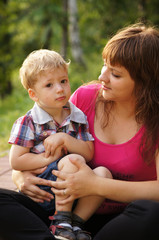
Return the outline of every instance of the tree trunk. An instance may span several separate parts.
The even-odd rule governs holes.
[[[146,10],[147,5],[146,7],[147,3],[146,0],[140,0],[139,3],[138,7],[139,9],[140,17],[140,21],[145,24],[147,23],[147,19],[146,15],[147,9]]]
[[[67,58],[67,54],[68,40],[68,0],[63,0],[63,12],[64,16],[62,24],[62,43],[61,50],[61,54],[65,60]]]
[[[71,47],[72,55],[75,61],[79,64],[85,66],[84,60],[83,57],[83,52],[80,43],[79,31],[78,24],[78,15],[77,4],[76,0],[68,0],[69,18],[69,34],[71,43]]]

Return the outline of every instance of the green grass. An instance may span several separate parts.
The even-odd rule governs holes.
[[[20,82],[18,78],[18,73],[16,70],[13,75],[13,79],[12,79],[14,87],[14,91],[13,91],[12,95],[6,97],[4,100],[0,100],[0,153],[2,153],[9,150],[10,148],[10,144],[9,146],[8,141],[10,134],[11,129],[14,122],[17,118],[23,115],[33,106],[33,102],[29,99],[27,91],[22,87]],[[92,54],[89,58],[85,59],[87,65],[85,69],[76,64],[74,64],[72,60],[69,69],[69,77],[70,79],[72,92],[85,82],[86,82],[97,79],[99,75],[102,64],[102,59],[100,54],[97,56]]]
[[[8,143],[8,141],[11,129],[13,124],[15,120],[26,112],[33,104],[29,98],[28,97],[27,92],[25,92],[22,88],[19,88],[15,86],[15,88],[12,94],[3,100],[0,101],[0,152],[5,152],[3,151],[9,150],[10,146]]]

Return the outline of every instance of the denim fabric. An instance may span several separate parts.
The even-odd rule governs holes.
[[[52,163],[48,165],[47,169],[42,173],[38,175],[38,177],[43,178],[49,180],[56,181],[57,177],[56,176],[52,174],[52,170],[58,170],[58,162],[59,162],[61,158],[60,158],[54,162],[52,162]],[[46,210],[44,211],[51,212],[53,215],[55,211],[55,199],[52,199],[50,202],[44,201],[44,203],[40,203],[38,204]],[[51,191],[51,187],[48,186],[38,185],[40,188],[54,195],[55,194]]]

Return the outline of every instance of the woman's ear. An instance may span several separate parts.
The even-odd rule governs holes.
[[[30,88],[28,90],[29,97],[34,101],[37,102],[38,100],[38,98],[36,96],[35,90],[34,90]]]

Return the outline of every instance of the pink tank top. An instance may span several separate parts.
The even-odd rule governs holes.
[[[98,91],[100,87],[100,84],[94,84],[92,85],[83,86],[76,90],[72,96],[71,101],[86,114],[89,124],[90,132],[93,136],[95,140],[94,141],[94,145],[95,151],[94,156],[92,160],[89,164],[92,168],[99,166],[104,166],[108,168],[111,172],[114,179],[118,179],[128,181],[138,181],[155,180],[157,176],[156,173],[156,167],[154,162],[148,166],[143,160],[139,152],[139,148],[142,136],[144,131],[144,126],[136,133],[136,135],[127,142],[120,144],[115,145],[111,144],[104,143],[97,138],[94,132],[95,103],[96,98]],[[116,202],[106,199],[99,209],[97,213],[117,213],[122,211],[127,204]]]

